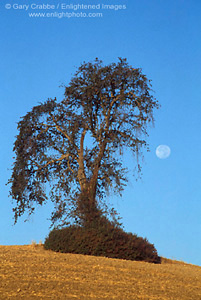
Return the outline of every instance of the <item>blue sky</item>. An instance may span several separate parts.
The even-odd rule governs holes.
[[[96,10],[103,13],[103,17],[83,18],[31,18],[27,13],[40,11],[33,10],[5,9],[6,4],[13,4],[14,0],[2,0],[0,6],[0,37],[1,49],[0,73],[1,83],[0,93],[1,109],[0,128],[1,142],[0,153],[1,161],[0,174],[1,198],[0,227],[1,225],[0,245],[28,244],[33,240],[38,242],[48,235],[50,222],[46,220],[50,216],[51,204],[38,208],[35,214],[25,224],[23,216],[14,227],[11,200],[8,196],[9,187],[5,185],[11,174],[12,157],[14,156],[12,150],[17,130],[17,122],[34,106],[50,97],[62,97],[63,91],[59,86],[63,83],[68,83],[72,75],[82,62],[93,60],[96,56],[106,64],[117,61],[118,57],[127,58],[129,63],[135,67],[140,67],[152,82],[156,97],[161,105],[161,109],[155,112],[155,128],[150,128],[148,140],[151,152],[144,154],[144,161],[142,165],[143,177],[137,181],[131,176],[122,198],[110,197],[110,201],[120,213],[125,230],[146,238],[157,247],[159,255],[201,265],[201,155],[200,133],[201,129],[200,115],[201,75],[201,2],[197,0],[165,0],[116,0],[104,1],[100,0],[64,1],[65,3],[126,5],[126,9],[118,10]],[[170,157],[162,160],[155,156],[155,148],[162,143],[172,148]],[[132,170],[135,165],[134,159],[127,154],[125,160]],[[46,3],[39,0],[34,2],[27,0],[23,2],[19,0],[17,4]],[[56,0],[50,0],[48,4],[59,4]]]

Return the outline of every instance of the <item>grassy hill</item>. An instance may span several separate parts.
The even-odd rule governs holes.
[[[49,251],[45,251],[42,246],[29,246],[0,246],[0,299],[45,299],[52,299],[71,300],[75,299],[86,300],[111,299],[122,300],[127,299],[132,300],[136,300],[140,299],[145,300],[179,300],[186,299],[201,300],[201,267],[164,259],[161,265],[153,264],[142,262],[137,262],[74,254],[68,254],[56,253]]]

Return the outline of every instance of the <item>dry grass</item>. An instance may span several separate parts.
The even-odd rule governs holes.
[[[28,246],[0,246],[0,299],[54,299],[71,300],[75,299],[86,300],[106,299],[110,300],[114,299],[119,300],[129,299],[156,300],[183,300],[201,300],[201,267],[196,266],[164,259],[162,265],[157,265],[141,262],[136,262],[105,258],[70,254],[62,254],[44,250],[41,244],[37,246],[30,245]]]

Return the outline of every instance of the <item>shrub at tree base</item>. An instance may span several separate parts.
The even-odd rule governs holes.
[[[105,257],[140,261],[144,261],[154,263],[160,263],[161,261],[153,244],[150,244],[146,239],[139,237],[135,234],[129,233],[124,232],[121,228],[113,226],[112,224],[105,226],[101,226],[97,228],[89,227],[82,227],[74,225],[61,229],[53,229],[49,234],[45,241],[44,246],[45,249],[49,249],[57,252],[81,254],[97,256],[105,256]]]

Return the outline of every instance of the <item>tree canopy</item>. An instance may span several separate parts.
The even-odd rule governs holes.
[[[32,108],[18,123],[19,133],[14,144],[15,160],[13,166],[12,175],[9,181],[11,185],[10,194],[17,205],[13,208],[15,221],[26,212],[32,215],[37,204],[42,205],[46,203],[49,195],[55,207],[51,217],[52,224],[62,220],[64,225],[68,220],[91,220],[96,215],[102,215],[103,209],[104,197],[107,191],[121,194],[127,181],[126,170],[122,159],[124,150],[128,148],[138,156],[142,147],[146,147],[147,125],[154,121],[153,110],[159,106],[152,94],[151,83],[139,68],[134,68],[128,64],[127,60],[119,58],[118,62],[104,66],[102,61],[97,59],[93,62],[83,63],[78,69],[68,85],[64,86],[65,92],[63,100],[49,99]]]

